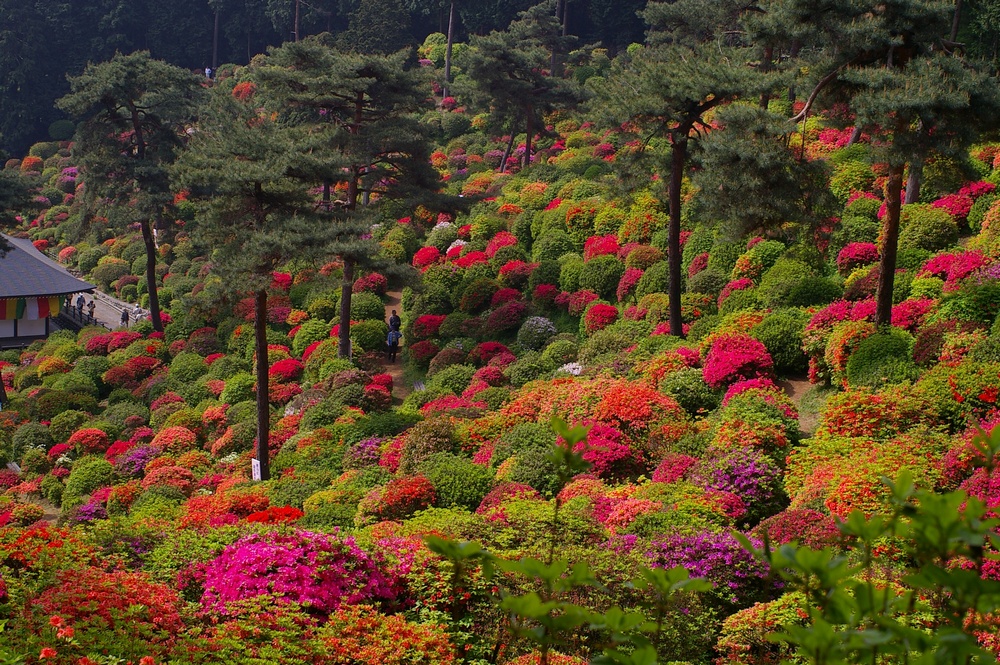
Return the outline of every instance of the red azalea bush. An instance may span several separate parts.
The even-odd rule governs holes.
[[[491,299],[490,306],[494,308],[500,307],[510,302],[518,300],[522,297],[519,289],[509,288],[502,288],[495,293],[494,294]]]
[[[495,358],[505,355],[510,355],[511,353],[508,347],[498,342],[489,341],[478,344],[470,351],[468,357],[468,361],[478,367],[488,364]]]
[[[584,317],[585,329],[588,335],[605,328],[615,322],[618,318],[619,313],[617,308],[612,305],[603,303],[597,303],[588,308]]]
[[[122,631],[123,640],[129,634],[140,633],[153,654],[163,654],[172,645],[177,634],[185,628],[180,613],[181,603],[176,591],[166,585],[152,582],[144,573],[125,571],[108,572],[89,566],[82,566],[56,574],[56,583],[40,595],[35,602],[44,612],[67,620],[78,629],[90,627],[96,630]]]
[[[693,277],[707,268],[709,262],[710,256],[709,252],[704,252],[695,256],[690,263],[688,270],[688,278]]]
[[[380,273],[371,273],[356,280],[352,288],[353,293],[371,292],[381,296],[387,292],[388,286],[388,282],[386,277]]]
[[[716,338],[709,350],[703,369],[703,377],[707,384],[714,389],[719,389],[737,381],[771,376],[773,368],[773,360],[762,343],[749,335],[737,334],[728,334]]]
[[[269,379],[281,382],[288,382],[296,380],[300,377],[304,369],[302,362],[292,358],[287,358],[275,362],[270,368],[268,372]]]
[[[752,280],[744,277],[730,281],[721,291],[717,301],[717,306],[721,308],[722,305],[725,301],[733,292],[753,288],[754,284]]]
[[[620,248],[616,235],[606,235],[604,236],[592,236],[585,241],[583,254],[585,262],[593,258],[603,255],[617,255]]]
[[[371,521],[402,520],[416,512],[432,506],[436,500],[436,494],[432,483],[423,475],[397,477],[383,487],[372,490],[358,505],[358,519],[362,522]]]
[[[624,302],[628,297],[633,295],[636,287],[643,274],[642,270],[630,267],[626,269],[618,284],[616,291],[617,302]]]
[[[945,280],[944,290],[951,291],[957,289],[959,282],[984,267],[990,264],[991,260],[979,250],[971,251],[960,251],[942,253],[928,260],[917,273],[918,277],[933,276]]]
[[[438,261],[441,255],[440,250],[434,246],[428,246],[422,248],[415,253],[412,261],[412,265],[419,269],[425,268]]]
[[[177,466],[162,466],[149,472],[149,466],[147,466],[147,474],[142,483],[143,489],[148,489],[155,486],[161,486],[172,487],[180,491],[185,495],[189,495],[193,487],[195,479],[193,473],[188,469]]]
[[[123,365],[113,367],[106,372],[102,378],[105,383],[113,387],[134,390],[157,369],[163,365],[158,359],[145,356],[139,356],[129,360]]]
[[[511,287],[519,290],[523,289],[528,285],[531,275],[540,264],[538,263],[530,263],[518,260],[512,260],[504,264],[497,273],[503,283]]]
[[[92,454],[103,453],[108,450],[110,443],[108,435],[101,430],[93,428],[85,428],[76,431],[70,438],[67,443],[70,446],[76,448],[83,454]]]
[[[853,242],[846,245],[838,254],[836,260],[837,267],[841,275],[847,276],[856,268],[877,262],[879,257],[878,248],[874,243],[860,242]]]
[[[150,444],[162,450],[171,453],[181,453],[191,450],[197,446],[198,438],[196,434],[186,427],[178,426],[173,426],[162,429],[153,439]]]
[[[487,318],[485,324],[485,329],[492,332],[497,331],[514,330],[519,327],[527,313],[528,305],[522,301],[516,300],[507,303],[492,311]]]
[[[559,290],[557,286],[550,284],[538,284],[535,288],[532,294],[532,300],[543,306],[550,306],[554,304],[556,298],[559,294]]]
[[[517,237],[508,231],[500,231],[487,244],[485,252],[490,259],[503,247],[517,245],[518,241]]]
[[[670,483],[675,482],[684,478],[688,471],[698,463],[698,459],[691,456],[679,453],[668,453],[657,466],[652,475],[653,482]]]
[[[440,348],[430,340],[425,340],[414,343],[408,347],[409,356],[420,366],[425,367],[429,364],[430,360],[440,351]]]
[[[589,304],[594,301],[599,299],[598,294],[588,290],[580,290],[569,295],[568,300],[568,310],[571,315],[576,316],[583,314]]]
[[[270,506],[265,510],[252,513],[245,518],[247,522],[273,525],[276,524],[287,524],[295,522],[304,516],[304,512],[295,507],[289,506],[278,507]]]
[[[436,337],[441,326],[445,319],[445,315],[425,314],[417,318],[410,327],[410,331],[416,340],[423,340]]]

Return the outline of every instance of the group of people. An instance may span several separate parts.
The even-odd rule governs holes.
[[[394,363],[399,349],[399,345],[402,338],[402,333],[400,332],[401,320],[397,314],[396,310],[391,310],[391,315],[388,320],[389,331],[387,337],[387,357],[389,362]]]
[[[75,308],[79,318],[92,323],[97,323],[96,314],[96,303],[93,298],[88,303],[83,294],[79,294],[75,302]],[[147,314],[137,302],[131,309],[123,308],[121,313],[120,322],[120,327],[128,327],[131,322],[138,322]],[[85,308],[88,316],[84,319],[84,312]]]
[[[81,293],[77,298],[75,303],[78,315],[82,320],[85,306],[88,313],[89,320],[96,321],[95,317],[96,303],[92,298],[88,304],[84,297]]]

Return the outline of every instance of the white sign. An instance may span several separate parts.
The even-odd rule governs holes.
[[[257,481],[261,481],[261,468],[260,461],[253,457],[251,461],[252,465],[252,480]]]

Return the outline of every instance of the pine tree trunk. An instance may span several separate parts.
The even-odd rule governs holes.
[[[300,40],[300,0],[295,0],[294,19],[294,41],[297,42]]]
[[[530,165],[532,150],[533,120],[533,109],[529,105],[526,120],[526,134],[525,151],[522,164],[524,169]]]
[[[875,325],[880,328],[891,325],[891,311],[893,298],[894,276],[896,267],[901,205],[900,196],[902,191],[904,164],[890,167],[889,179],[886,188],[886,206],[887,210],[883,223],[881,236],[879,276],[876,298],[877,302]]]
[[[500,167],[500,173],[506,173],[507,161],[510,157],[513,150],[513,147],[516,135],[516,124],[511,130],[511,132],[502,160]]]
[[[351,354],[350,327],[350,316],[354,278],[354,261],[350,259],[345,259],[344,263],[339,317],[340,325],[338,336],[338,358],[349,358]]]
[[[214,23],[213,42],[212,71],[214,75],[218,66],[218,47],[219,39],[220,17],[220,12],[216,9]]]
[[[155,241],[148,220],[143,219],[140,223],[146,254],[146,278],[149,300],[150,318],[155,331],[162,332],[163,328],[160,312],[156,281],[156,250]]]
[[[681,222],[681,188],[684,168],[687,157],[687,139],[675,133],[672,149],[672,158],[669,188],[668,266],[669,270],[669,318],[670,334],[683,339],[683,330],[681,308],[681,266],[682,260],[680,240]]]
[[[856,125],[853,129],[848,141],[847,145],[850,146],[855,144],[861,138],[862,132],[862,128],[860,125]]]
[[[909,171],[905,191],[906,191],[904,203],[910,204],[919,202],[922,179],[923,160],[918,158],[911,161],[909,165]]]
[[[950,40],[952,43],[956,42],[958,34],[960,22],[962,6],[962,0],[956,0],[951,30],[950,35]]]
[[[451,79],[451,63],[453,47],[454,21],[454,15],[455,11],[454,2],[451,2],[449,13],[445,59],[444,72],[444,76],[445,84],[443,88],[443,97],[448,97]]]
[[[772,69],[773,55],[774,50],[772,46],[767,46],[764,50],[762,57],[760,68],[760,73],[767,73]],[[765,110],[768,108],[770,99],[770,94],[767,90],[761,93],[759,104],[761,108]]]
[[[257,393],[256,397],[257,415],[257,434],[256,455],[260,464],[261,480],[270,480],[269,459],[269,374],[268,349],[266,333],[267,315],[267,289],[261,289],[256,295],[255,338],[255,347],[257,363],[256,372]]]

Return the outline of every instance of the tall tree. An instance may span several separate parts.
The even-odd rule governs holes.
[[[547,0],[521,13],[504,31],[494,31],[484,36],[472,36],[469,49],[463,52],[463,67],[468,85],[461,92],[474,103],[488,110],[509,130],[511,138],[501,169],[505,168],[515,137],[523,127],[526,134],[525,149],[522,159],[523,166],[530,164],[533,137],[538,128],[543,127],[542,116],[557,109],[573,105],[581,100],[581,92],[573,82],[549,76],[553,52],[567,53],[576,38],[563,35],[561,26],[554,13],[556,0]]]
[[[790,223],[812,229],[835,213],[834,201],[828,186],[829,170],[825,160],[800,160],[788,140],[796,127],[788,118],[761,108],[757,105],[731,104],[715,113],[714,122],[720,128],[710,132],[700,142],[697,160],[700,168],[692,178],[698,189],[698,199],[708,217],[722,223],[732,236],[741,237],[748,233],[765,231]]]
[[[618,57],[609,76],[597,85],[595,108],[612,125],[630,124],[642,133],[644,146],[657,136],[667,138],[670,151],[648,153],[654,168],[668,183],[669,226],[668,231],[669,294],[669,322],[671,335],[683,336],[681,308],[681,190],[693,143],[700,139],[708,111],[745,94],[751,94],[748,63],[754,58],[754,51],[731,39],[730,34],[745,6],[740,0],[678,0],[672,3],[651,2],[643,14],[651,27],[646,45],[633,56]]]
[[[325,207],[334,215],[333,224],[344,230],[339,244],[329,250],[343,260],[343,279],[340,306],[339,352],[342,357],[350,353],[350,311],[356,269],[388,266],[379,259],[378,245],[365,235],[378,217],[379,207],[387,201],[403,199],[413,205],[438,201],[435,193],[440,187],[439,175],[429,164],[430,149],[418,113],[427,106],[426,90],[420,69],[407,69],[405,52],[385,56],[341,52],[331,47],[326,37],[320,36],[274,49],[253,74],[267,107],[297,130],[302,158],[297,175],[310,186],[323,185]],[[330,201],[330,188],[344,191],[341,199]]]
[[[832,3],[819,14],[810,0],[775,0],[771,7],[782,14],[790,31],[809,33],[811,49],[803,68],[813,78],[812,89],[795,120],[803,120],[822,93],[830,91],[850,100],[858,128],[865,127],[882,137],[874,147],[875,158],[890,166],[885,193],[886,214],[882,223],[876,317],[877,326],[890,325],[904,176],[908,164],[912,175],[910,187],[916,190],[924,158],[931,153],[955,154],[973,139],[976,130],[992,123],[997,109],[997,80],[978,71],[957,52],[950,49],[949,39],[956,8],[954,0],[904,0],[888,3],[872,0],[850,3]]]
[[[186,123],[191,119],[201,89],[199,78],[180,68],[152,59],[146,51],[128,55],[117,54],[108,62],[88,66],[81,76],[71,79],[71,92],[58,101],[59,108],[81,119],[73,149],[84,178],[86,199],[90,205],[102,205],[108,201],[128,205],[124,213],[140,226],[146,250],[146,274],[151,318],[155,331],[163,330],[157,294],[155,269],[157,252],[152,225],[162,226],[164,209],[172,202],[168,170],[180,147]]]
[[[200,115],[198,126],[186,151],[178,159],[172,170],[177,185],[191,190],[193,199],[204,204],[196,232],[200,240],[212,248],[212,271],[220,275],[233,291],[253,294],[255,305],[255,327],[257,430],[257,458],[261,465],[261,479],[269,479],[269,430],[270,420],[267,333],[267,303],[274,272],[292,259],[322,257],[330,244],[337,240],[338,227],[330,223],[297,176],[302,158],[294,132],[260,107],[249,84],[243,82],[234,95],[223,86],[217,87]]]
[[[26,182],[15,172],[7,170],[0,170],[0,230],[14,224],[17,212],[21,210],[29,204],[29,190]],[[2,238],[0,238],[0,256],[9,248]]]

